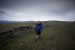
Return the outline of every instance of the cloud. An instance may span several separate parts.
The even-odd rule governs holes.
[[[2,15],[7,14],[3,11],[0,11],[0,14],[4,14]]]
[[[0,12],[1,10],[0,14],[0,18],[1,16],[0,20],[7,20],[11,21],[10,20],[15,21],[19,21],[34,20],[43,20],[41,21],[48,20],[54,20],[69,21],[74,21],[75,19],[75,10],[74,12],[75,8],[75,2],[74,4],[75,1],[73,0],[0,0],[1,4],[0,2]]]

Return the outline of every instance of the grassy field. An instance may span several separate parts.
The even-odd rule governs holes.
[[[35,36],[35,32],[33,33],[31,33],[28,35],[25,34],[25,35],[15,38],[2,42],[0,42],[0,50],[75,50],[75,23],[69,22],[45,22],[42,24],[47,25],[49,26],[46,28],[44,28],[43,32],[42,30],[41,38],[36,42],[34,42]],[[7,29],[20,26],[31,25],[35,25],[33,24],[26,24],[22,23],[24,24],[20,23],[22,24],[13,24],[13,26],[10,24],[4,25],[0,25],[1,28],[2,26],[2,29]]]
[[[1,32],[12,29],[13,28],[15,28],[21,26],[33,26],[35,24],[33,22],[29,23],[25,23],[23,22],[21,23],[17,23],[5,24],[0,24],[0,32]]]

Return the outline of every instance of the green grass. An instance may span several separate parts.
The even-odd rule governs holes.
[[[55,26],[54,25],[50,25],[50,27],[46,28],[42,31],[41,38],[42,39],[40,39],[36,42],[34,42],[35,36],[35,31],[34,33],[26,34],[22,36],[8,40],[0,43],[0,50],[75,50],[74,46],[75,48],[75,39],[74,41],[75,36],[75,32],[74,29],[75,31],[75,26],[71,24],[66,24],[68,23],[65,24],[61,23],[64,25],[59,24]]]
[[[1,32],[12,29],[13,28],[21,26],[31,26],[35,23],[12,23],[10,24],[0,24],[0,32]]]

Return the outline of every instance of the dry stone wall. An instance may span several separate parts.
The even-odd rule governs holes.
[[[33,32],[34,30],[35,29],[31,26],[19,26],[21,27],[14,28],[10,30],[4,31],[6,32],[1,32],[0,35],[0,41],[3,41],[9,39],[14,38],[18,36],[20,36],[24,34],[29,34]]]

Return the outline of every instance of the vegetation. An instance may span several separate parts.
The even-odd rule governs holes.
[[[26,36],[26,34],[22,36],[8,40],[4,41],[5,42],[0,42],[0,50],[75,50],[74,46],[75,48],[75,38],[74,40],[75,36],[75,23],[71,22],[43,22],[43,24],[48,26],[46,29],[45,27],[43,31],[42,32],[40,40],[39,38],[37,42],[34,42],[35,36],[35,32],[33,33],[27,34]],[[33,24],[29,23],[30,24],[21,23],[22,24],[18,23],[20,24],[15,24],[11,25],[11,24],[4,25],[0,25],[1,28],[2,26],[2,29],[6,29],[7,27],[7,29],[15,27],[29,25],[34,26],[35,23],[31,23]]]

